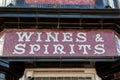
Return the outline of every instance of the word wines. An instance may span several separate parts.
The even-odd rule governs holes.
[[[100,55],[105,54],[106,51],[105,50],[106,44],[103,43],[105,42],[104,38],[101,33],[97,33],[93,34],[88,32],[78,31],[75,32],[71,31],[58,31],[60,32],[54,31],[46,31],[36,32],[32,31],[26,32],[25,31],[21,32],[17,31],[19,32],[15,32],[15,34],[17,37],[15,40],[16,43],[13,50],[12,54],[17,55],[21,55],[26,54],[33,55],[50,56],[50,55],[55,56],[59,55],[60,56],[65,55],[63,56],[83,55]]]

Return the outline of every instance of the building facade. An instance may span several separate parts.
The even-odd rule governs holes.
[[[58,80],[119,80],[120,76],[120,46],[120,35],[119,37],[120,31],[120,0],[0,0],[0,31],[1,29],[0,36],[0,80]]]

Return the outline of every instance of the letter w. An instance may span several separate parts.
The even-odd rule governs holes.
[[[31,37],[34,33],[35,32],[28,32],[30,33],[26,32],[16,32],[17,36],[18,34],[19,40],[17,41],[22,42],[25,40],[27,42],[29,42]]]

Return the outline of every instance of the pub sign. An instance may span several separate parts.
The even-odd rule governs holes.
[[[1,51],[1,56],[39,56],[74,56],[78,57],[85,56],[117,56],[117,52],[116,43],[115,34],[113,30],[104,30],[100,29],[96,30],[73,30],[47,29],[12,29],[9,29],[5,30],[1,33],[3,38],[3,47]]]

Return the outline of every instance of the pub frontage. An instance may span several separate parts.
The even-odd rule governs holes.
[[[120,6],[120,0],[62,0],[60,1],[58,0],[3,0],[0,3],[0,80],[119,80],[120,78],[120,10],[119,12]]]

